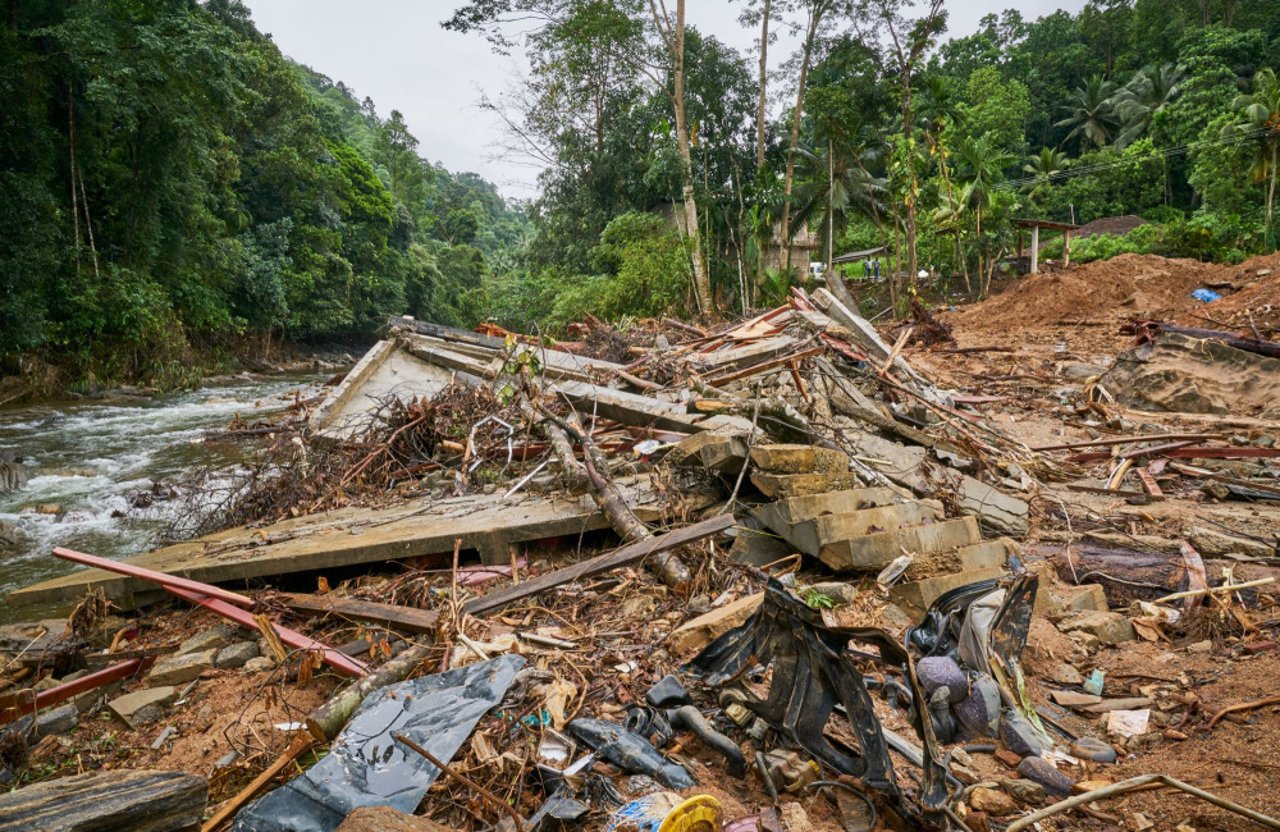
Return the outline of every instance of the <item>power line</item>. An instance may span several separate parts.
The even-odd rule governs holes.
[[[994,185],[992,189],[1016,189],[1023,185],[1047,180],[1051,183],[1072,177],[1096,173],[1113,167],[1138,163],[1152,159],[1183,155],[1195,150],[1214,145],[1228,145],[1242,143],[1259,137],[1271,131],[1270,127],[1262,127],[1240,132],[1233,136],[1199,141],[1157,150],[1151,154],[1140,158],[1122,158],[1061,170],[1048,175],[1034,175],[1006,181]]]

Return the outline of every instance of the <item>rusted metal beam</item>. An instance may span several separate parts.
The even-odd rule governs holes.
[[[11,696],[11,701],[0,710],[0,725],[12,722],[22,716],[59,703],[80,694],[128,677],[143,670],[153,662],[154,658],[137,658],[118,663],[74,680],[40,692],[28,690],[18,691]]]
[[[254,603],[251,598],[204,583],[173,575],[60,547],[52,549],[55,557],[159,584],[167,588],[177,588],[244,607],[251,607]]]
[[[347,656],[339,651],[293,630],[278,624],[272,625],[282,642],[297,649],[321,652],[324,661],[336,670],[345,674],[358,677],[366,675],[369,671],[362,662]],[[165,586],[166,590],[180,598],[201,606],[248,629],[256,630],[258,625],[252,613],[221,600],[172,586]]]

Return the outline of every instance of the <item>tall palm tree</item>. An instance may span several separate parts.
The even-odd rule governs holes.
[[[1113,108],[1112,97],[1115,91],[1114,84],[1095,74],[1083,86],[1072,93],[1069,105],[1072,114],[1057,122],[1056,127],[1072,127],[1064,141],[1070,141],[1078,137],[1084,142],[1100,147],[1110,143],[1120,123]]]
[[[1112,108],[1122,127],[1116,138],[1116,145],[1122,148],[1142,137],[1148,129],[1154,116],[1178,95],[1187,74],[1184,68],[1172,63],[1150,65],[1135,73],[1132,79],[1113,96]]]
[[[1237,110],[1237,121],[1224,129],[1224,136],[1250,135],[1258,137],[1257,154],[1251,171],[1256,181],[1266,182],[1266,224],[1265,231],[1269,249],[1274,249],[1273,236],[1273,210],[1277,181],[1277,164],[1280,153],[1280,84],[1274,71],[1270,68],[1263,68],[1255,74],[1252,83],[1253,93],[1238,96],[1233,103],[1233,109]]]
[[[988,134],[976,138],[966,137],[957,144],[958,173],[964,184],[959,197],[959,202],[974,214],[975,247],[978,252],[978,267],[982,282],[981,293],[985,295],[989,287],[996,256],[984,257],[983,222],[984,213],[990,208],[995,197],[996,186],[1004,177],[1004,171],[1015,162],[1013,155],[995,145]]]
[[[1061,179],[1070,161],[1065,152],[1048,147],[1043,147],[1038,154],[1029,157],[1027,162],[1022,167],[1023,172],[1034,178],[1023,186],[1029,197],[1034,199],[1052,184],[1057,179]]]

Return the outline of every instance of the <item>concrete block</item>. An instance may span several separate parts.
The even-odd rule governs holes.
[[[158,686],[134,692],[116,698],[107,703],[110,710],[132,728],[153,721],[159,717],[164,707],[170,704],[177,698],[178,690],[172,686]]]
[[[825,545],[868,535],[910,527],[941,519],[942,513],[940,508],[913,501],[835,514],[827,514],[790,525],[769,523],[771,529],[778,532],[801,551],[812,556],[817,556]]]
[[[930,553],[959,548],[982,542],[976,519],[972,517],[963,517],[938,523],[916,526],[858,537],[821,546],[819,558],[831,568],[838,571],[853,570],[879,570],[904,553]]]
[[[789,525],[828,514],[844,513],[902,502],[903,498],[892,489],[885,487],[873,487],[837,491],[787,498],[758,507],[752,513],[763,521],[763,512],[768,511],[776,521]]]
[[[730,556],[736,562],[761,567],[779,560],[796,552],[793,546],[772,532],[749,529],[739,529],[730,548]]]
[[[1020,536],[1025,534],[1029,527],[1029,507],[1026,501],[1007,494],[972,477],[962,475],[956,487],[957,505],[960,510],[978,517],[983,527],[1002,533]]]
[[[966,584],[998,577],[1006,573],[1005,566],[994,566],[946,575],[940,575],[896,585],[890,589],[890,599],[913,615],[918,622],[932,603],[941,595],[950,590]]]
[[[853,489],[859,484],[851,472],[784,474],[776,474],[759,471],[753,471],[750,476],[751,482],[761,493],[772,499],[778,499],[820,494],[828,492]]]
[[[795,444],[767,444],[754,446],[751,450],[751,459],[754,465],[766,472],[779,474],[832,473],[847,471],[849,459],[842,451],[809,445]]]
[[[172,685],[181,684],[196,679],[203,671],[213,667],[217,649],[209,649],[202,652],[166,657],[155,664],[148,675],[148,682],[152,685]]]
[[[999,538],[951,550],[933,553],[916,553],[916,557],[906,573],[907,580],[916,580],[974,570],[1006,566],[1009,555],[1017,553],[1017,547],[1009,538]]]
[[[724,473],[736,474],[741,471],[748,454],[748,447],[745,435],[704,431],[689,436],[679,442],[671,452],[674,460],[679,464],[691,464],[700,465]]]
[[[685,623],[672,632],[668,638],[668,643],[672,652],[679,655],[691,655],[700,651],[717,638],[730,630],[743,624],[761,605],[764,593],[756,593],[712,610]]]

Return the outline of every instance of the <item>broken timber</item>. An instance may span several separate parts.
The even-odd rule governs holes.
[[[419,609],[411,607],[324,595],[284,593],[283,598],[290,609],[300,612],[368,622],[414,633],[435,633],[438,614],[434,611]]]
[[[525,581],[465,602],[462,607],[463,612],[477,616],[546,590],[639,561],[650,555],[705,538],[731,527],[734,522],[733,516],[725,514],[658,536],[641,540],[614,551]]]
[[[461,539],[463,548],[478,550],[486,562],[509,563],[509,544],[608,528],[609,522],[588,495],[569,497],[523,494],[506,501],[499,495],[478,495],[411,504],[393,509],[351,508],[286,520],[260,529],[241,527],[159,549],[124,562],[209,583],[235,581],[452,552],[455,540]],[[136,606],[134,594],[155,588],[148,581],[91,568],[17,590],[7,597],[15,605],[76,600],[89,588],[100,587],[124,609]],[[657,513],[647,514],[643,508],[654,501],[648,477],[618,479],[628,503],[643,519],[657,519]]]
[[[178,771],[110,770],[70,776],[34,784],[0,795],[0,832],[29,832],[33,830],[56,830],[60,832],[88,832],[92,830],[129,830],[133,832],[167,832],[191,829],[199,824],[207,802],[207,781],[202,777]]]

